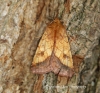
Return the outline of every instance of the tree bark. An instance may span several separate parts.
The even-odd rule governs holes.
[[[99,93],[100,89],[100,34],[100,0],[1,0],[0,3],[0,93]],[[31,68],[31,64],[38,44],[41,37],[47,25],[48,24],[53,21],[57,16],[63,23],[63,24],[66,28],[68,34],[69,42],[71,47],[71,51],[73,56],[74,65],[76,73],[75,74],[72,78],[58,76],[51,72],[46,74],[40,75],[36,74],[32,74]]]

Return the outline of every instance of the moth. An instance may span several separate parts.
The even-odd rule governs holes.
[[[65,27],[62,24],[58,18],[57,18],[45,28],[47,29],[45,30],[43,35],[39,43],[33,59],[32,66],[32,72],[36,74],[43,74],[51,72],[55,72],[54,73],[59,75],[62,76],[68,77],[72,77],[73,73],[74,75],[73,67],[73,63],[72,56],[69,43],[68,40],[68,38]]]

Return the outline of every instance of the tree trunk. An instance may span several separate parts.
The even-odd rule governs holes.
[[[0,3],[0,93],[99,93],[100,89],[100,55],[100,0],[1,0]],[[45,74],[41,75],[35,74],[32,73],[31,68],[32,61],[40,39],[47,25],[48,24],[52,22],[57,16],[63,23],[63,24],[66,28],[68,35],[69,41],[71,48],[71,52],[72,52],[75,70],[76,72],[72,78],[65,77],[61,77],[57,75],[56,75],[52,72]]]

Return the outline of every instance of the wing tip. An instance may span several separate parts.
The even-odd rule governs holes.
[[[72,70],[74,69],[68,68],[68,70],[66,70],[62,68],[59,73],[59,77],[60,76],[72,77],[73,76],[75,72]]]
[[[73,69],[69,67],[62,64],[58,65],[60,64],[58,63],[55,64],[51,66],[51,71],[54,72],[54,73],[60,75],[58,76],[68,77],[72,77],[74,74],[75,73]]]

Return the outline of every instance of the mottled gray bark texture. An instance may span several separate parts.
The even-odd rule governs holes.
[[[0,93],[68,93],[100,93],[100,0],[46,0],[0,0]],[[38,43],[47,25],[48,24],[53,21],[55,17],[57,17],[62,21],[66,28],[68,34],[69,42],[71,46],[71,51],[73,56],[73,60],[75,65],[76,73],[71,79],[69,79],[65,77],[60,77],[51,72],[47,74],[41,75],[32,74],[32,72],[30,68]],[[81,65],[80,66],[76,65],[76,63]],[[79,72],[78,70],[79,67]]]

